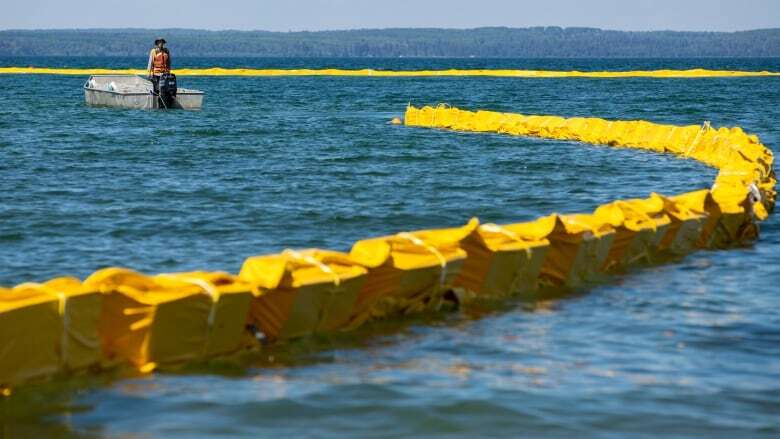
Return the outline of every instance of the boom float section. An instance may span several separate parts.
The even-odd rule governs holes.
[[[0,385],[6,389],[29,381],[102,368],[127,368],[142,372],[262,347],[262,343],[277,342],[318,334],[350,330],[372,320],[437,311],[446,303],[529,295],[543,288],[574,288],[598,276],[642,262],[655,262],[703,249],[726,248],[755,240],[759,235],[759,225],[773,210],[777,194],[772,152],[741,128],[712,128],[709,124],[685,126],[660,125],[644,121],[611,121],[595,118],[570,118],[461,110],[444,106],[417,108],[409,106],[405,115],[405,126],[537,137],[640,149],[695,159],[720,170],[712,186],[670,196],[653,193],[645,199],[618,200],[597,207],[593,212],[567,215],[554,214],[531,221],[512,224],[481,224],[475,217],[462,227],[408,232],[357,241],[348,253],[313,249],[249,257],[238,274],[203,272],[148,275],[121,268],[105,268],[86,279],[60,278],[41,284],[26,283],[0,292]]]
[[[172,70],[177,76],[325,76],[374,77],[505,77],[528,78],[677,78],[736,77],[761,77],[780,76],[780,72],[758,71],[740,71],[695,69],[685,70],[615,71],[560,71],[538,70],[496,69],[481,69],[465,70],[459,69],[437,70],[415,70],[405,71],[362,69],[272,69],[226,68],[216,67],[212,68],[184,68]],[[148,71],[137,69],[75,68],[17,67],[0,67],[0,74],[38,74],[61,75],[146,75]]]

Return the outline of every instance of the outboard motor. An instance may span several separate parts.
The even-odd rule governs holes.
[[[171,73],[165,73],[160,76],[159,83],[159,95],[160,107],[168,109],[175,107],[177,92],[177,83],[176,76]]]

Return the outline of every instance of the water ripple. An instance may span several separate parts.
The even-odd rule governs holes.
[[[80,77],[2,76],[0,84],[0,285],[70,274],[84,276],[106,265],[122,265],[149,272],[207,269],[237,271],[244,257],[294,247],[323,247],[346,250],[355,239],[405,230],[459,225],[473,215],[492,222],[521,221],[552,212],[583,212],[612,199],[709,187],[715,171],[693,162],[645,152],[497,135],[403,128],[386,124],[412,101],[417,104],[449,102],[460,107],[531,113],[649,119],[661,123],[738,125],[758,134],[770,148],[780,141],[779,78],[626,81],[482,78],[182,78],[182,85],[208,91],[204,111],[160,113],[84,107]],[[563,300],[511,302],[410,320],[378,323],[349,335],[335,335],[272,347],[241,365],[216,362],[188,372],[117,381],[105,376],[23,389],[0,403],[0,423],[8,436],[186,437],[235,436],[397,437],[414,435],[448,437],[659,437],[777,437],[780,408],[780,297],[776,293],[780,270],[780,223],[775,215],[762,226],[762,239],[754,246],[727,251],[698,253],[669,265],[632,270]],[[506,65],[564,69],[688,66],[780,69],[776,60],[581,61],[577,60],[372,60],[388,68]],[[306,60],[349,68],[366,60]],[[98,63],[106,60],[45,60],[41,63]],[[183,60],[190,63],[225,64],[227,60]],[[240,60],[251,65],[271,60]]]

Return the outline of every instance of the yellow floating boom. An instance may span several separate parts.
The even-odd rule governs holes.
[[[679,70],[600,71],[565,71],[502,69],[481,69],[415,70],[403,71],[364,69],[261,69],[212,67],[214,68],[174,69],[174,73],[180,76],[343,76],[357,77],[362,76],[387,77],[512,77],[523,78],[697,78],[720,77],[765,77],[780,76],[780,72],[756,71],[714,70],[701,69]],[[93,75],[146,75],[146,70],[137,69],[71,68],[19,67],[0,67],[0,74],[29,74],[74,75],[86,76]]]
[[[357,241],[348,253],[309,249],[247,259],[237,277],[227,273],[192,272],[150,276],[117,267],[101,270],[82,282],[70,277],[41,284],[26,283],[0,292],[0,394],[8,394],[10,387],[31,380],[122,364],[143,372],[178,363],[228,354],[257,344],[257,340],[279,341],[313,334],[351,330],[371,320],[407,314],[433,312],[448,301],[530,294],[540,287],[576,288],[596,276],[668,254],[681,255],[703,248],[720,248],[757,239],[759,223],[773,210],[776,198],[773,151],[739,128],[713,128],[709,124],[685,126],[660,125],[644,121],[612,121],[596,118],[572,118],[461,110],[444,106],[418,108],[408,107],[403,122],[409,126],[539,137],[664,152],[693,159],[720,169],[712,187],[669,197],[655,194],[645,199],[613,201],[587,213],[548,216],[517,224],[481,224],[476,218],[459,228],[415,231]]]

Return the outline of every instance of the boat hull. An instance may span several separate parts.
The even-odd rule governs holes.
[[[119,75],[93,75],[84,86],[85,100],[86,104],[94,106],[135,109],[160,109],[161,105],[158,98],[152,94],[152,82],[137,76]],[[201,110],[203,103],[204,93],[197,90],[179,88],[176,96],[174,108],[189,110]]]

